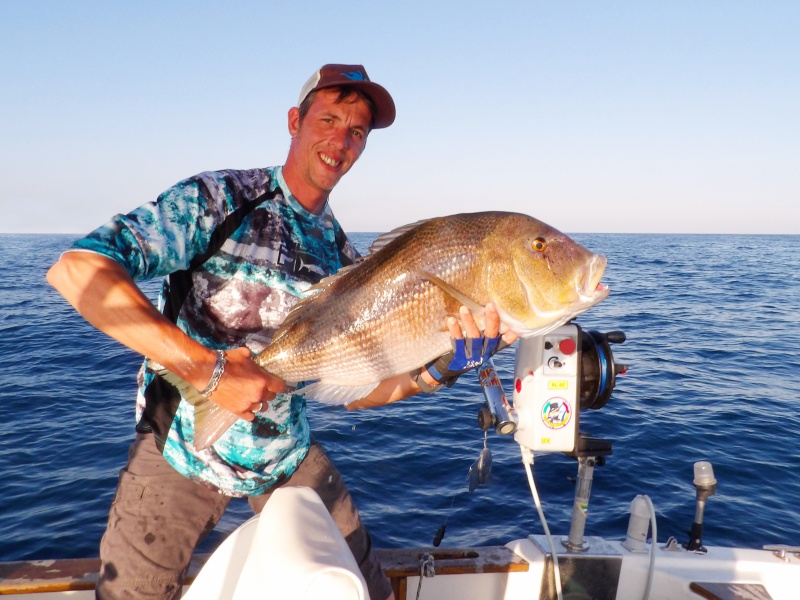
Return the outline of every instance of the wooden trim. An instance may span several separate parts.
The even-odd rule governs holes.
[[[419,576],[421,557],[427,553],[434,557],[434,566],[436,575],[517,572],[528,570],[528,563],[505,546],[486,546],[488,547],[380,549],[375,550],[386,574],[390,578],[397,599],[405,598],[408,576]],[[66,559],[8,562],[0,563],[0,595],[89,590],[95,589],[100,563],[98,558]],[[193,557],[186,582],[191,583],[211,554],[198,554]]]
[[[0,595],[93,590],[96,585],[100,564],[99,558],[88,558],[86,559],[63,559],[8,562],[0,563]],[[211,554],[198,554],[193,557],[186,580],[187,585],[192,582]]]
[[[526,561],[504,546],[489,546],[485,547],[421,548],[393,549],[375,549],[387,577],[418,576],[420,571],[420,560],[424,554],[431,554],[434,559],[434,567],[437,575],[481,573],[528,572],[529,565]]]
[[[710,600],[773,600],[771,596],[763,585],[756,583],[730,583],[708,582],[691,582],[689,588],[694,592],[703,598]]]
[[[433,555],[435,575],[524,572],[529,570],[529,563],[504,546],[433,548],[375,549],[385,573],[390,580],[395,596],[399,600],[405,599],[407,592],[407,577],[420,576],[420,563],[424,554]]]

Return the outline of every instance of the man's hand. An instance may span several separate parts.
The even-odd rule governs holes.
[[[251,421],[255,418],[255,414],[263,409],[269,401],[274,399],[276,394],[284,392],[286,388],[285,383],[279,378],[269,373],[256,364],[252,359],[252,353],[247,347],[241,347],[226,352],[227,361],[223,375],[217,387],[209,396],[212,401],[243,419]]]
[[[389,379],[381,383],[374,391],[364,398],[351,403],[346,406],[349,410],[375,407],[385,405],[414,395],[424,391],[428,392],[436,387],[440,382],[434,379],[424,366],[420,373],[402,374]],[[462,340],[466,337],[476,340],[482,336],[471,312],[465,306],[460,309],[461,325],[456,318],[449,318],[446,324],[454,341]],[[490,303],[485,308],[485,336],[491,338],[498,338],[503,341],[497,344],[495,349],[504,347],[514,343],[518,337],[516,333],[509,331],[500,336],[500,318],[494,306]],[[444,365],[450,364],[450,357]]]
[[[453,317],[448,318],[447,325],[453,339],[463,339],[465,333],[468,338],[476,338],[481,337],[481,333],[470,310],[465,306],[461,306],[459,315],[461,319],[461,324]],[[491,338],[497,337],[500,333],[500,326],[501,324],[499,314],[492,303],[488,303],[485,308],[485,324],[484,337]],[[503,342],[503,346],[507,346],[512,344],[518,339],[518,335],[514,332],[508,329],[501,337]]]
[[[464,306],[459,309],[460,322],[454,317],[448,318],[447,324],[453,343],[453,350],[427,366],[428,375],[437,382],[452,385],[459,375],[478,367],[499,350],[513,343],[519,337],[513,332],[509,331],[500,336],[500,316],[492,303],[485,306],[485,331],[481,333],[470,310]]]

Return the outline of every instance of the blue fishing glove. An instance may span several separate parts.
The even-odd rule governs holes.
[[[481,337],[475,338],[451,339],[454,349],[426,365],[427,372],[440,384],[433,387],[425,383],[423,379],[419,376],[422,370],[414,375],[414,379],[425,393],[431,393],[445,386],[451,387],[460,375],[481,366],[484,362],[498,351],[508,346],[499,335],[493,338]]]

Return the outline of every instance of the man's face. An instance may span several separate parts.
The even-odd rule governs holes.
[[[371,120],[371,113],[366,103],[355,96],[336,103],[339,91],[323,89],[317,92],[301,124],[298,109],[293,107],[289,112],[289,131],[293,138],[287,162],[291,162],[304,189],[291,190],[300,198],[306,193],[327,196],[344,174],[348,172],[364,150]]]

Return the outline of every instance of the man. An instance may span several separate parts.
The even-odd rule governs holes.
[[[100,551],[102,563],[97,595],[104,598],[178,598],[194,548],[219,520],[231,497],[245,497],[258,513],[277,485],[307,485],[318,491],[357,559],[374,600],[393,597],[355,506],[337,470],[310,435],[303,397],[285,393],[284,382],[259,368],[250,358],[267,346],[286,315],[309,287],[356,259],[357,253],[334,217],[328,202],[330,192],[361,155],[371,130],[390,126],[395,118],[395,106],[387,90],[371,81],[361,65],[325,65],[303,86],[298,105],[288,111],[288,128],[293,140],[283,167],[204,173],[181,182],[151,202],[113,220],[75,243],[48,272],[48,280],[92,325],[146,357],[139,375],[137,435],[122,472]],[[192,408],[150,369],[150,359],[159,363],[241,418],[211,448],[195,449]],[[437,368],[391,378],[350,408],[382,405],[450,382],[468,365],[452,365],[447,357]],[[140,292],[134,280],[165,276],[158,309]],[[488,307],[486,333],[496,343],[499,327],[497,313]],[[468,311],[461,316],[467,337],[483,340]],[[451,318],[448,325],[454,338],[462,339],[461,325]]]

